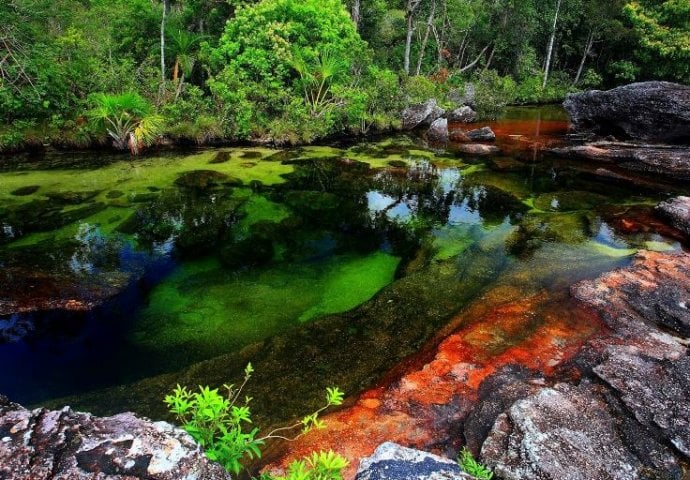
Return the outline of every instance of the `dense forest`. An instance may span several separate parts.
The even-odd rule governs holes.
[[[471,85],[476,107],[487,117],[507,103],[527,104],[560,101],[568,91],[623,84],[638,80],[661,79],[690,83],[690,1],[681,0],[347,0],[110,0],[4,0],[0,10],[0,150],[50,143],[73,147],[100,144],[135,150],[164,138],[176,142],[206,143],[221,139],[225,141],[256,140],[290,143],[306,142],[336,133],[361,134],[396,128],[402,106],[434,97],[447,104],[459,101]]]

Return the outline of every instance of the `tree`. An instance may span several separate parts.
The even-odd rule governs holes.
[[[686,0],[669,0],[665,1],[653,0],[629,2],[623,9],[639,38],[639,48],[636,54],[650,76],[660,76],[690,84],[690,3]]]

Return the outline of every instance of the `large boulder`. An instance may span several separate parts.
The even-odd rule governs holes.
[[[231,478],[220,465],[209,461],[199,447],[187,433],[164,422],[155,423],[138,417],[131,413],[125,413],[109,417],[97,417],[84,413],[74,412],[67,407],[61,410],[38,409],[30,411],[0,396],[0,478],[7,480],[43,480],[54,479],[87,480],[175,480],[179,479],[212,480],[227,480]]]
[[[681,196],[661,203],[657,206],[656,211],[661,217],[670,222],[673,227],[683,232],[690,238],[690,197],[685,196]]]
[[[439,118],[432,123],[427,133],[427,137],[429,141],[434,142],[443,143],[448,141],[449,139],[448,120],[444,118]]]
[[[462,106],[451,111],[448,116],[449,120],[453,122],[467,123],[471,123],[477,121],[477,114],[471,107],[467,106]]]
[[[686,86],[667,82],[645,82],[632,84],[607,91],[591,91],[569,95],[566,99],[564,106],[568,112],[575,130],[655,142],[690,143],[690,86]]]
[[[403,111],[402,118],[402,127],[406,130],[412,130],[421,127],[429,127],[435,121],[443,116],[445,112],[442,108],[437,105],[436,99],[430,99],[423,103],[409,106]]]
[[[496,139],[496,135],[490,127],[486,126],[479,129],[475,129],[467,132],[467,137],[472,141],[493,141]]]
[[[472,480],[472,477],[462,472],[456,461],[451,460],[418,450],[407,448],[391,442],[385,442],[378,447],[372,456],[362,459],[356,475],[356,480]]]

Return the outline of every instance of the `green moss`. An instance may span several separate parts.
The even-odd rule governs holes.
[[[460,225],[456,226],[449,226],[434,230],[433,233],[434,238],[432,247],[435,253],[433,257],[433,261],[443,261],[457,256],[461,254],[474,243],[476,237],[473,226],[469,225]]]
[[[368,300],[382,288],[392,281],[400,259],[381,252],[378,252],[363,258],[355,258],[348,261],[339,262],[331,266],[319,302],[301,315],[299,319],[304,322],[325,315],[347,311]]]
[[[233,350],[288,329],[293,325],[328,314],[342,312],[353,308],[369,299],[379,290],[392,281],[399,259],[383,253],[375,253],[365,257],[337,256],[323,262],[308,264],[280,264],[268,269],[257,269],[240,273],[222,268],[216,260],[206,260],[186,263],[151,292],[149,304],[138,316],[132,341],[139,346],[162,354],[174,351],[200,358]]]

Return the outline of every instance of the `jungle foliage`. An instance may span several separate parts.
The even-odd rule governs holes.
[[[569,91],[653,79],[690,83],[690,4],[684,0],[548,0],[166,0],[6,0],[0,6],[0,149],[51,143],[78,147],[106,141],[117,148],[140,148],[165,136],[179,142],[203,143],[251,139],[290,143],[308,142],[332,134],[364,134],[396,127],[402,106],[434,96],[451,105],[469,82],[475,86],[489,116],[506,103],[537,103],[559,101]],[[122,140],[105,117],[95,115],[99,108],[124,97],[143,99],[147,111],[126,120],[147,135],[136,142]]]

